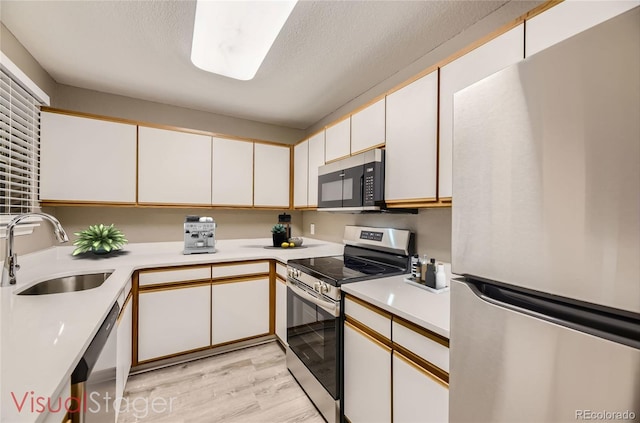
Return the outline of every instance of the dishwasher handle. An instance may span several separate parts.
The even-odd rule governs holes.
[[[111,332],[115,326],[120,307],[116,301],[95,336],[72,373],[71,378],[71,384],[75,384],[85,382],[88,378],[101,353],[103,348],[107,341]]]

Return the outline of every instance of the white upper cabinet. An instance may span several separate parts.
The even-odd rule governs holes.
[[[328,162],[349,156],[351,151],[350,143],[351,137],[351,121],[349,117],[329,127],[326,128],[325,141],[325,161]]]
[[[256,143],[254,147],[255,148],[254,169],[254,206],[265,207],[278,207],[289,208],[290,178],[290,147],[284,146]]]
[[[212,188],[212,205],[245,206],[253,206],[253,164],[254,146],[253,142],[245,142],[221,138],[213,137]]]
[[[41,136],[40,200],[136,203],[136,125],[47,112],[41,112]]]
[[[351,154],[353,154],[385,144],[385,98],[382,99],[359,111],[351,116]]]
[[[452,160],[453,138],[453,94],[462,89],[512,64],[516,63],[524,58],[524,25],[519,25],[444,66],[440,70],[440,100],[439,175],[439,198],[452,198]]]
[[[325,130],[309,138],[308,153],[308,207],[317,207],[318,201],[318,168],[325,164]]]
[[[385,169],[385,201],[398,201],[422,200],[431,201],[436,199],[437,157],[438,72],[433,72],[386,96],[386,146]]]
[[[532,18],[526,22],[526,57],[530,56],[585,30],[640,5],[640,1],[636,0],[615,1],[611,0],[580,1],[576,0],[566,0]]]
[[[144,203],[211,205],[211,137],[203,135],[160,129],[140,126],[139,131],[138,186],[138,202]]]
[[[308,175],[309,177],[308,164],[309,142],[310,141],[306,140],[298,144],[294,148],[294,207],[308,207]]]

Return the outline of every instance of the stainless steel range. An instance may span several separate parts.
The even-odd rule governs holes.
[[[328,422],[332,423],[340,421],[340,406],[342,386],[342,337],[341,306],[342,298],[340,286],[346,283],[408,273],[410,257],[414,252],[414,237],[411,231],[385,228],[346,226],[344,236],[344,255],[290,260],[288,264],[287,293],[287,367]]]

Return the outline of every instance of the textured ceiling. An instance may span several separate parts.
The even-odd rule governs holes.
[[[341,106],[387,78],[501,6],[508,1],[299,1],[254,79],[250,81],[238,81],[202,71],[190,63],[190,51],[195,1],[1,1],[0,5],[0,19],[42,66],[58,83],[295,128],[305,129]]]

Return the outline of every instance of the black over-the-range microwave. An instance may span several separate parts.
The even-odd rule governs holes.
[[[320,167],[318,171],[318,210],[325,211],[342,211],[346,212],[375,211],[384,207],[384,149],[373,149]]]

